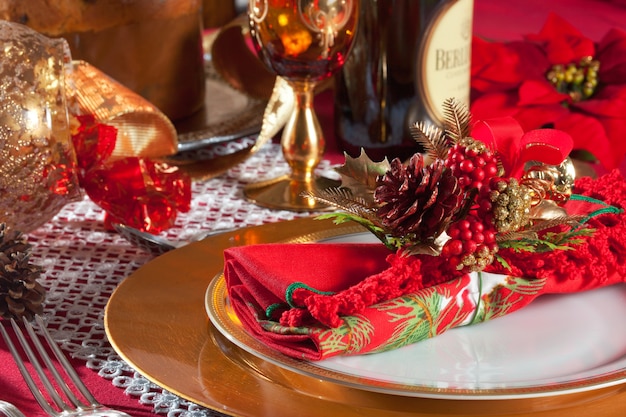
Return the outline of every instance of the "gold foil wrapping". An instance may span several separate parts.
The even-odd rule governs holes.
[[[118,158],[136,156],[148,158],[156,158],[174,154],[177,150],[177,133],[171,121],[151,103],[114,80],[93,66],[83,61],[73,61],[72,70],[68,75],[68,93],[72,100],[72,104],[78,107],[71,112],[78,114],[94,114],[98,122],[114,126],[118,129],[117,141],[112,158]]]

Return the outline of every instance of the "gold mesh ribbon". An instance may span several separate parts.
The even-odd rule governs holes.
[[[113,126],[118,129],[117,142],[110,160],[127,157],[158,158],[176,153],[178,144],[176,131],[171,121],[155,106],[139,95],[122,85],[93,66],[83,61],[73,61],[73,70],[67,74],[66,84],[71,113],[80,114],[93,114],[98,122]]]

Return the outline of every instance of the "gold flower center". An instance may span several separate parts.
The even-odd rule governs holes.
[[[581,59],[578,64],[572,63],[566,65],[558,64],[553,66],[548,72],[546,76],[549,82],[561,93],[569,94],[574,103],[587,99],[593,95],[597,88],[598,84],[598,74],[600,66],[600,62],[589,55]]]

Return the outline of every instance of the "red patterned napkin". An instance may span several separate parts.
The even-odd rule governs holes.
[[[499,253],[509,266],[508,270],[496,261],[484,272],[466,274],[450,280],[438,273],[440,257],[424,256],[404,257],[391,253],[380,244],[271,244],[232,248],[225,251],[225,276],[232,305],[247,331],[268,345],[287,355],[308,360],[318,360],[341,354],[371,353],[397,348],[432,337],[457,326],[476,323],[505,315],[520,309],[542,294],[571,293],[624,282],[626,275],[626,215],[621,211],[626,205],[626,182],[616,171],[597,180],[583,178],[576,182],[575,194],[567,205],[569,214],[590,213],[587,224],[596,229],[593,235],[584,237],[585,241],[574,250],[560,250],[539,254],[502,249]]]

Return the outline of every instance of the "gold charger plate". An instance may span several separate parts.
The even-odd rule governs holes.
[[[503,415],[531,416],[538,412],[545,417],[569,417],[574,415],[621,416],[626,412],[626,387],[622,385],[564,395],[512,400],[449,400],[396,396],[351,388],[292,372],[248,353],[224,338],[211,324],[205,312],[205,292],[212,279],[223,270],[223,249],[233,246],[292,240],[310,241],[355,232],[354,225],[335,226],[328,222],[308,218],[248,228],[209,238],[158,257],[125,279],[111,297],[105,312],[105,326],[109,340],[115,349],[127,362],[148,379],[176,394],[200,405],[234,416],[271,416],[275,417],[312,416],[471,416]]]

